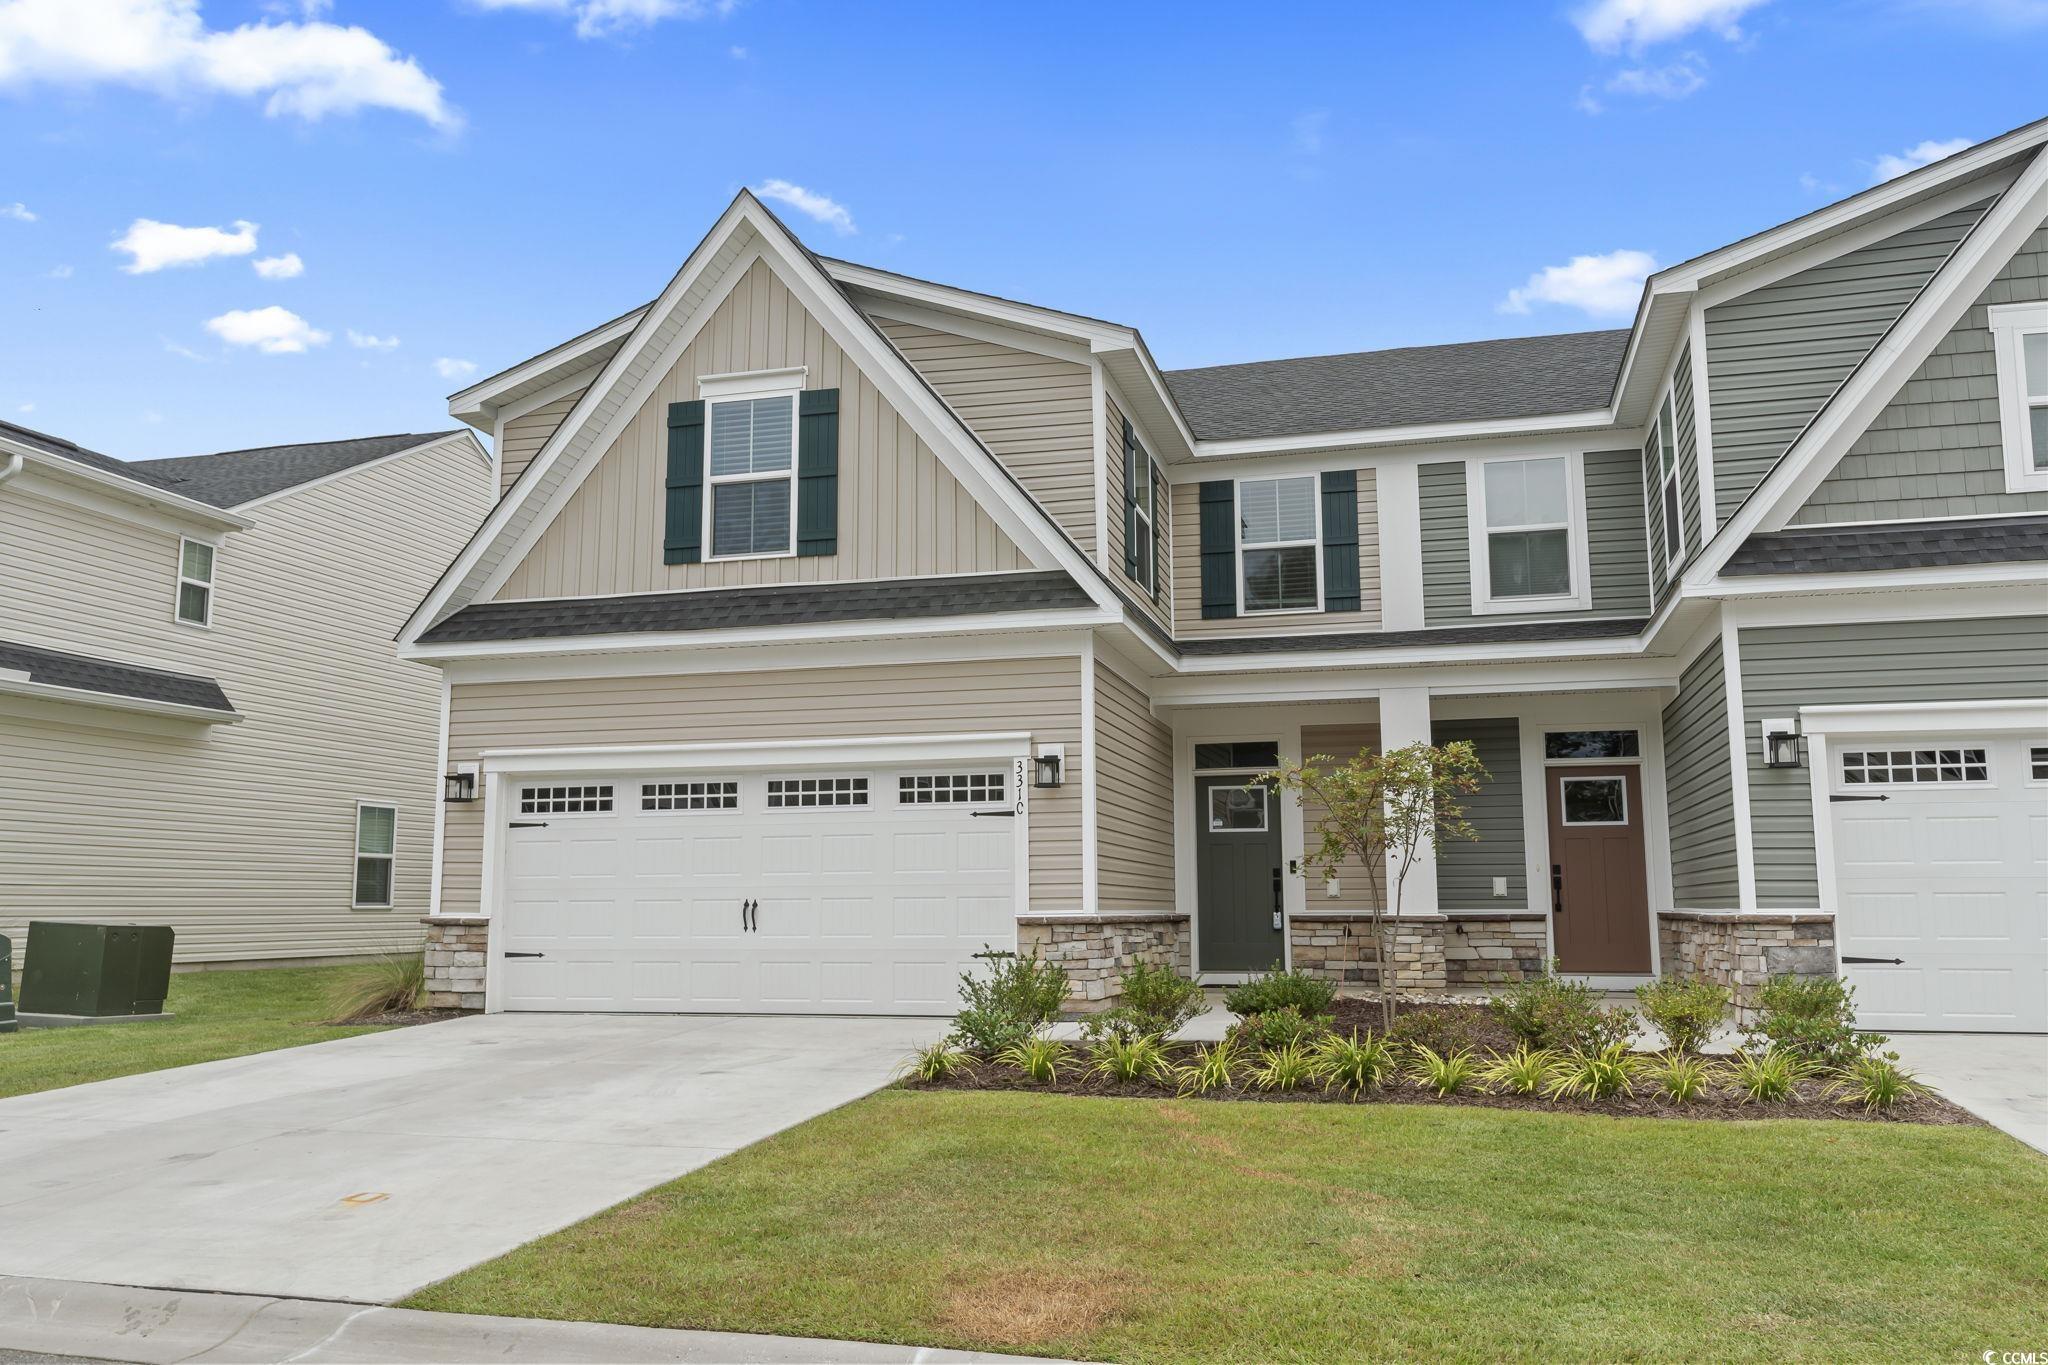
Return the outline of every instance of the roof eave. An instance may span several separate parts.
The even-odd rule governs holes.
[[[29,463],[59,478],[83,484],[112,497],[168,511],[180,518],[208,529],[227,531],[253,528],[255,521],[232,511],[99,469],[0,435],[0,454],[19,454]]]

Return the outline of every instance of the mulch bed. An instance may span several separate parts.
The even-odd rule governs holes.
[[[350,1019],[326,1021],[317,1026],[326,1027],[377,1026],[412,1026],[459,1018],[480,1011],[457,1009],[417,1009],[402,1011],[392,1011]]]

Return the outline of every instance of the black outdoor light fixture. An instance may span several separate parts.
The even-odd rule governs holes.
[[[477,801],[477,773],[473,770],[455,770],[444,775],[444,801],[451,803],[464,803]]]
[[[1789,719],[1767,719],[1761,722],[1765,767],[1773,769],[1789,769],[1803,766],[1803,756],[1796,720]]]
[[[1062,754],[1059,749],[1049,747],[1040,749],[1034,759],[1033,787],[1044,789],[1059,788],[1062,784]]]

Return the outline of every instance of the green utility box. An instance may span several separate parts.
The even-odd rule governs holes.
[[[19,1003],[22,1014],[107,1019],[161,1014],[168,990],[174,933],[169,926],[30,921]]]
[[[12,986],[12,943],[9,937],[0,934],[0,1034],[15,1032],[18,1028]]]

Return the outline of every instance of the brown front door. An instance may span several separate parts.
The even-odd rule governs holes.
[[[1554,767],[1546,769],[1552,866],[1552,902],[1555,950],[1562,972],[1597,974],[1647,974],[1652,968],[1640,776],[1635,765]]]

